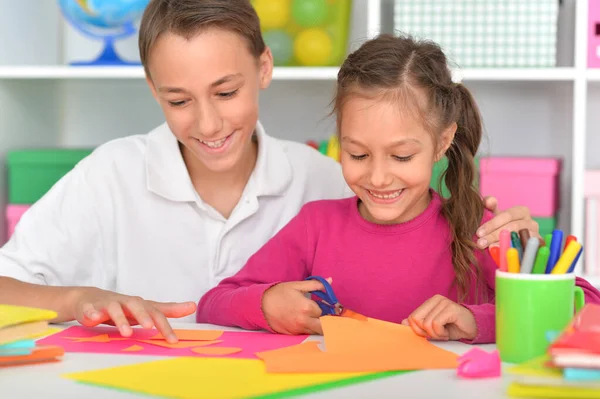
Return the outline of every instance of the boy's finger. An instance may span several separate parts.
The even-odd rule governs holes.
[[[197,307],[196,303],[192,302],[176,303],[173,302],[169,303],[147,301],[164,315],[169,318],[179,318],[187,316],[194,313]]]
[[[83,325],[88,327],[92,327],[97,325],[107,320],[103,317],[103,313],[98,311],[91,303],[87,302],[81,305],[81,314],[76,319]]]
[[[129,323],[124,313],[120,303],[116,302],[112,302],[106,307],[106,311],[111,320],[115,323],[115,325],[119,330],[120,334],[125,337],[129,337],[133,332]]]
[[[134,319],[136,323],[147,329],[154,327],[153,320],[144,307],[143,302],[134,300],[130,300],[125,303],[125,306],[130,316],[129,315],[128,319]]]
[[[158,331],[162,334],[166,341],[173,344],[178,342],[178,339],[171,326],[167,319],[163,313],[156,309],[151,309],[149,311],[155,325]]]

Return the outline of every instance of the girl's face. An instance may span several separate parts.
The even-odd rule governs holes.
[[[413,219],[425,210],[430,201],[429,188],[433,165],[443,154],[452,140],[455,128],[443,133],[439,148],[434,141],[432,134],[425,130],[423,123],[413,117],[414,112],[402,112],[398,102],[360,96],[351,96],[343,106],[340,128],[342,155],[341,160],[344,177],[347,183],[361,201],[358,209],[366,220],[380,224],[402,223]]]
[[[163,110],[169,127],[183,146],[184,155],[192,155],[208,169],[214,172],[226,172],[243,163],[253,151],[251,138],[258,119],[258,91],[267,87],[271,80],[273,63],[270,51],[266,50],[257,60],[249,51],[245,39],[236,33],[216,28],[211,28],[189,39],[168,32],[158,39],[151,52],[148,63],[150,76],[148,82],[153,93]]]

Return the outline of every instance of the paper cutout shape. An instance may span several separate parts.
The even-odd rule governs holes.
[[[183,357],[91,371],[68,374],[63,376],[84,383],[158,396],[188,399],[203,397],[228,399],[233,398],[261,397],[267,395],[272,398],[310,393],[322,390],[335,388],[394,375],[399,373],[383,373],[377,374],[349,373],[285,374],[269,374],[265,372],[262,361],[246,359],[200,358]],[[202,376],[202,382],[198,383],[198,376]]]
[[[0,357],[0,367],[16,366],[29,364],[51,362],[60,360],[59,358],[65,354],[63,348],[56,346],[38,346],[33,350],[31,354],[22,356],[16,356]]]
[[[164,348],[177,349],[182,349],[189,348],[206,346],[211,345],[222,342],[221,340],[209,341],[181,341],[177,343],[173,344],[169,343],[165,341],[155,340],[137,340],[137,342],[153,345],[159,346]]]
[[[0,329],[10,326],[26,323],[29,323],[39,321],[46,321],[51,320],[57,317],[57,313],[53,311],[42,309],[18,306],[10,305],[0,304]]]
[[[124,349],[136,344],[144,347],[144,350],[129,353],[133,355],[174,356],[192,356],[197,357],[208,356],[191,352],[188,348],[180,348],[172,349],[141,342],[139,340],[147,340],[158,333],[155,329],[146,330],[134,327],[132,337],[123,340],[116,327],[97,327],[91,328],[80,326],[72,326],[56,334],[39,340],[37,344],[64,346],[65,352],[88,353],[106,353],[121,354]],[[225,331],[220,337],[221,342],[211,345],[217,347],[235,347],[242,348],[242,352],[226,356],[233,358],[249,358],[256,359],[255,353],[296,345],[304,341],[307,336],[293,336],[256,332]],[[87,338],[94,337],[107,333],[111,342],[74,342],[63,337],[80,338]],[[118,337],[120,340],[113,339]]]
[[[73,341],[74,342],[92,342],[107,343],[113,341],[119,341],[126,340],[126,338],[121,338],[109,337],[108,334],[103,334],[99,335],[90,337],[64,337],[65,339],[69,339]]]
[[[281,356],[271,353],[260,354],[265,361],[267,372],[282,373],[331,372],[367,372],[401,370],[434,369],[456,369],[458,355],[437,347],[422,337],[416,335],[409,327],[373,319],[365,321],[333,316],[323,316],[321,322],[324,333],[325,351],[315,352],[314,346],[300,345],[292,350],[300,353]]]
[[[174,331],[179,341],[213,341],[218,339],[223,333],[223,331],[215,330],[189,330],[175,329]],[[165,339],[161,332],[149,338],[151,340],[165,340]]]
[[[499,354],[497,350],[495,350],[489,353],[475,347],[457,359],[459,363],[457,370],[457,375],[460,377],[469,379],[474,378],[493,378],[501,376],[501,363]]]
[[[0,345],[9,343],[23,339],[28,337],[32,335],[42,333],[48,329],[48,321],[34,321],[36,322],[31,322],[13,325],[0,329]]]
[[[241,348],[237,348],[215,347],[197,347],[191,349],[191,351],[198,354],[214,356],[222,356],[234,354],[241,352],[242,350]]]
[[[129,347],[122,350],[124,352],[135,352],[140,351],[144,349],[145,348],[139,345],[133,345]]]

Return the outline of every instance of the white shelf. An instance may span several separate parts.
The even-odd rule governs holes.
[[[466,81],[567,81],[574,80],[576,76],[576,72],[574,68],[560,67],[555,68],[468,68],[458,72]]]
[[[586,72],[586,76],[588,81],[596,82],[600,81],[600,68],[596,69],[588,69]]]
[[[109,67],[91,67],[85,66],[77,67],[56,65],[58,66],[0,66],[0,79],[141,79],[145,78],[144,71],[141,66]],[[276,67],[273,76],[275,80],[335,80],[337,77],[338,67]]]
[[[58,66],[0,66],[0,79],[143,79],[145,76],[142,66],[110,67],[77,67],[56,65]],[[576,73],[575,68],[472,68],[459,71],[465,81],[566,81],[575,79]],[[273,74],[274,80],[336,80],[339,67],[276,67]],[[600,70],[590,70],[589,75],[600,81]]]

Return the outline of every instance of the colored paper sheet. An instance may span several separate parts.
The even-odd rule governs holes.
[[[242,350],[241,348],[237,348],[215,347],[197,347],[190,350],[195,353],[204,355],[217,356],[224,356],[233,354],[241,352]]]
[[[564,378],[562,369],[551,366],[551,357],[546,355],[539,357],[518,365],[510,367],[507,371],[512,377],[512,379],[518,386],[541,386],[550,387],[571,388],[576,387],[590,389],[600,391],[600,381],[572,381]]]
[[[57,317],[57,313],[49,310],[26,307],[0,304],[0,329],[9,326],[26,323],[51,320]]]
[[[37,341],[42,345],[56,345],[64,347],[66,352],[90,353],[121,353],[125,349],[133,345],[140,345],[145,349],[130,353],[134,355],[181,356],[208,356],[194,353],[188,348],[168,348],[143,342],[156,335],[157,331],[153,329],[147,330],[135,328],[132,336],[124,340],[115,327],[99,327],[89,328],[81,326],[72,326],[58,333]],[[307,336],[291,336],[258,332],[240,332],[226,331],[219,338],[220,343],[215,343],[210,347],[232,347],[241,348],[243,351],[227,356],[234,358],[247,358],[256,359],[255,353],[277,349],[298,344],[305,340]],[[96,337],[102,336],[108,334],[109,342],[76,342],[72,338],[96,340]],[[204,344],[200,342],[198,346]]]
[[[5,367],[22,365],[55,361],[59,360],[59,357],[63,356],[64,352],[63,348],[56,346],[38,346],[33,350],[31,354],[20,356],[4,357],[0,357],[0,367]]]
[[[269,398],[285,397],[318,391],[386,377],[397,374],[393,373],[368,374],[362,373],[270,374],[265,372],[262,361],[247,359],[199,358],[183,358],[177,358],[91,371],[68,374],[63,377],[85,383],[158,396],[182,399],[205,397],[210,398],[251,398],[268,395]],[[201,375],[201,381],[197,380]]]
[[[218,339],[223,333],[223,331],[215,330],[187,330],[175,329],[174,332],[180,341],[213,341]],[[165,339],[161,332],[159,333],[149,338],[149,339],[154,340],[163,340]]]
[[[343,372],[369,372],[403,370],[442,369],[456,369],[458,355],[437,347],[422,337],[417,336],[409,327],[372,319],[364,321],[332,316],[324,316],[321,320],[324,333],[325,351],[316,352],[314,346],[302,345],[294,349],[295,353],[279,356],[267,353],[259,354],[265,361],[267,371],[277,373]]]
[[[35,321],[33,322],[23,323],[21,324],[13,325],[0,329],[0,345],[9,343],[27,338],[32,335],[42,333],[48,329],[48,321]]]
[[[600,397],[600,389],[594,389],[571,387],[543,386],[523,385],[516,383],[510,384],[507,392],[509,396],[515,397],[538,398],[543,398],[548,399],[552,398],[563,399],[596,399]]]

